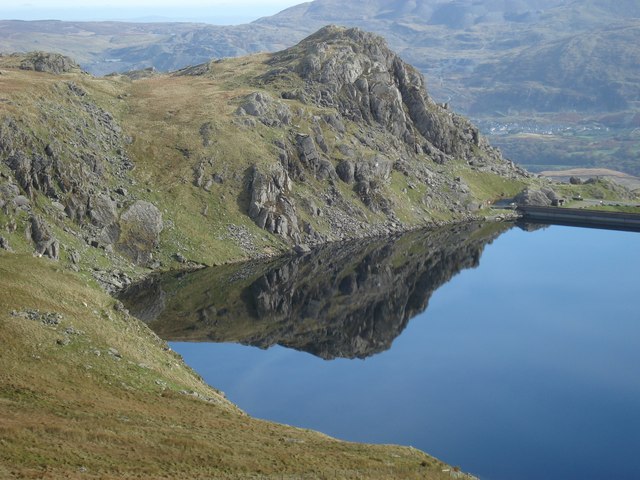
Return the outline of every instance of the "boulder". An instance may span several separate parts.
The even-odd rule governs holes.
[[[343,160],[336,166],[336,172],[339,178],[344,182],[349,184],[354,182],[355,176],[355,167],[354,163],[348,160]]]
[[[35,253],[39,256],[46,256],[54,260],[58,260],[60,248],[58,240],[54,237],[48,224],[40,217],[33,215],[30,218],[27,230],[27,236],[35,245]]]
[[[127,257],[136,264],[144,266],[149,266],[152,262],[154,249],[158,246],[163,226],[162,213],[152,204],[145,201],[137,201],[126,210],[120,218],[119,225],[120,232],[119,239],[116,245],[117,250]]]
[[[544,188],[540,190],[530,188],[529,187],[515,197],[514,198],[514,202],[519,205],[526,206],[551,206],[555,202],[557,203],[559,199],[558,195],[552,190],[548,188]]]
[[[0,249],[2,249],[11,252],[12,250],[12,248],[10,246],[9,241],[5,238],[1,236],[0,237]]]
[[[112,201],[110,197],[105,194],[99,194],[90,197],[89,204],[88,213],[92,224],[99,227],[105,227],[114,223],[117,219],[117,213],[116,204]]]
[[[59,75],[63,73],[77,72],[81,72],[81,68],[70,58],[59,54],[46,52],[31,52],[26,54],[19,67],[24,70],[34,70],[40,72],[45,72]]]

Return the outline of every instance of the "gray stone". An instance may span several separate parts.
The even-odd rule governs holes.
[[[354,163],[348,160],[343,160],[336,166],[336,172],[339,178],[344,182],[349,184],[354,182],[355,176],[355,167]]]
[[[75,250],[71,250],[70,252],[69,250],[69,257],[71,261],[74,265],[78,265],[80,263],[81,257],[79,253]]]
[[[5,238],[1,236],[0,237],[0,249],[2,249],[10,252],[13,251],[9,244],[9,241]]]
[[[569,178],[569,180],[570,184],[575,185],[579,185],[583,184],[583,183],[582,179],[578,177],[573,176]]]
[[[50,228],[46,222],[40,217],[33,215],[30,218],[27,234],[28,238],[35,243],[35,251],[38,256],[46,256],[57,261],[59,257],[59,242],[53,235]]]
[[[557,195],[552,190],[548,189],[537,190],[531,188],[527,188],[513,199],[516,204],[526,206],[551,206],[554,200],[558,199]]]
[[[122,214],[119,223],[120,232],[119,239],[116,245],[117,250],[129,258],[136,264],[146,266],[152,263],[152,252],[158,245],[163,226],[162,213],[152,204],[145,201],[137,201]]]
[[[92,224],[99,227],[104,227],[113,224],[117,219],[117,215],[116,204],[105,194],[99,194],[91,197],[90,196],[88,213]]]
[[[15,207],[20,208],[26,208],[30,207],[30,200],[26,197],[22,195],[18,195],[13,199],[13,203]]]
[[[24,70],[34,70],[40,72],[44,72],[58,74],[81,71],[80,67],[70,58],[56,53],[40,52],[32,52],[27,54],[20,64],[20,68]]]
[[[254,165],[249,186],[250,201],[248,214],[259,227],[283,237],[295,239],[299,237],[299,231],[296,207],[292,199],[288,198],[291,188],[291,181],[288,174],[280,164],[275,164],[268,173],[263,173]]]
[[[110,355],[118,359],[121,359],[122,357],[122,356],[118,350],[114,348],[109,348],[107,352]]]
[[[275,99],[265,92],[254,92],[246,97],[245,100],[236,112],[236,115],[247,115],[256,117],[264,124],[268,126],[277,127],[285,125],[290,125],[292,117],[291,111],[287,104],[281,101]]]

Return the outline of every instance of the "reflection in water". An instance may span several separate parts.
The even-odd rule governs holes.
[[[477,267],[484,246],[511,226],[503,224],[465,224],[427,232],[414,232],[397,238],[326,246],[303,256],[289,256],[274,260],[211,268],[189,273],[175,272],[150,278],[123,293],[121,299],[133,314],[145,321],[165,340],[200,342],[233,342],[267,348],[276,344],[310,353],[323,358],[364,358],[389,349],[393,341],[404,329],[411,318],[425,310],[432,293],[463,269]]]

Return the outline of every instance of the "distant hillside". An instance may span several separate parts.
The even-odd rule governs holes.
[[[512,55],[506,55],[495,62],[482,64],[475,71],[475,77],[466,82],[478,93],[471,107],[474,114],[521,108],[531,111],[589,110],[602,112],[623,110],[637,107],[640,100],[640,84],[638,80],[640,60],[640,49],[633,47],[640,44],[640,21],[635,25],[606,29],[580,34],[538,46],[532,46]]]
[[[331,23],[357,27],[383,35],[391,47],[426,74],[434,97],[452,103],[456,108],[482,115],[495,109],[492,99],[506,98],[512,108],[545,111],[572,108],[583,110],[617,109],[630,101],[617,83],[638,80],[636,49],[640,12],[637,2],[610,2],[599,0],[580,2],[565,0],[509,1],[487,0],[459,0],[444,2],[438,0],[364,1],[317,0],[290,8],[274,16],[260,19],[249,25],[224,27],[201,24],[133,24],[114,22],[22,22],[0,21],[0,52],[28,51],[46,48],[75,58],[91,73],[100,74],[153,67],[161,71],[174,70],[211,59],[244,55],[262,51],[277,51],[292,45],[319,28]],[[531,82],[538,82],[540,91],[553,89],[552,102],[531,95]],[[597,77],[608,91],[592,99]],[[593,55],[596,47],[600,53],[614,51],[615,55]],[[467,93],[474,86],[474,96]]]
[[[639,68],[637,47],[640,28],[640,5],[637,1],[571,0],[504,1],[500,0],[451,0],[356,1],[314,0],[246,25],[224,27],[201,24],[134,24],[111,22],[22,22],[0,21],[0,51],[6,52],[51,49],[77,59],[87,71],[99,75],[153,67],[162,73],[219,58],[283,50],[327,24],[353,26],[383,35],[393,49],[425,75],[432,98],[474,118],[509,157],[529,168],[564,168],[574,166],[603,166],[639,174],[640,141],[637,136]],[[554,131],[553,147],[523,143],[519,135]]]

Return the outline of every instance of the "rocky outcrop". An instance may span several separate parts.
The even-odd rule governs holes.
[[[554,191],[548,188],[537,189],[527,188],[515,197],[514,198],[514,202],[519,205],[526,206],[550,206],[556,204],[556,206],[560,198]]]
[[[518,179],[526,176],[525,172],[501,157],[499,152],[489,146],[473,125],[444,106],[438,105],[427,94],[422,76],[390,50],[383,39],[357,29],[326,27],[294,47],[273,55],[266,63],[271,68],[258,79],[264,90],[245,97],[236,113],[243,117],[257,118],[265,125],[290,127],[276,133],[282,138],[274,142],[280,163],[292,181],[313,192],[312,198],[305,198],[304,203],[317,205],[323,212],[323,221],[317,221],[316,209],[308,209],[312,217],[307,226],[300,226],[302,240],[311,244],[318,230],[328,231],[324,239],[350,238],[372,230],[368,213],[362,210],[361,204],[384,221],[379,230],[381,234],[403,228],[398,209],[411,210],[417,223],[437,210],[459,216],[477,211],[481,202],[474,198],[472,191],[459,177],[456,181],[440,165],[454,162],[472,170]],[[281,122],[273,106],[284,104],[292,116],[291,122]],[[422,191],[422,197],[418,204],[405,205],[410,190]],[[342,183],[349,185],[355,195],[345,194]],[[255,220],[260,209],[253,206],[250,216]],[[392,191],[394,187],[405,184],[400,193]],[[258,225],[264,224],[264,214]],[[355,196],[362,202],[353,202]]]
[[[59,241],[55,238],[48,224],[39,216],[35,215],[31,216],[27,232],[27,236],[35,245],[35,251],[38,256],[46,256],[54,260],[59,260],[60,246]]]
[[[46,52],[30,52],[24,56],[20,64],[20,68],[24,70],[34,70],[38,72],[45,72],[60,75],[58,74],[74,72],[77,73],[81,72],[81,68],[70,58],[59,54]]]
[[[304,40],[295,47],[274,55],[271,63],[275,68],[263,77],[266,82],[283,75],[287,71],[294,72],[307,82],[303,91],[292,92],[287,95],[324,107],[335,107],[346,119],[380,126],[395,138],[401,139],[413,149],[435,154],[434,149],[446,155],[471,156],[472,146],[478,146],[481,140],[478,130],[465,120],[433,102],[427,94],[423,77],[416,69],[405,63],[387,47],[386,43],[381,37],[358,30],[331,26],[326,27]]]
[[[313,137],[309,135],[297,133],[296,138],[296,143],[298,156],[301,163],[317,180],[324,180],[336,178],[335,168],[331,162],[322,156],[317,147]]]
[[[42,196],[44,203],[52,206],[30,220],[28,237],[35,243],[36,254],[58,258],[59,244],[50,234],[47,222],[61,220],[66,216],[76,224],[76,236],[84,238],[90,246],[106,248],[117,243],[119,250],[135,263],[149,264],[151,252],[156,246],[162,223],[161,216],[155,207],[143,206],[130,197],[126,186],[132,183],[129,173],[133,165],[126,152],[126,145],[130,141],[112,115],[94,103],[89,93],[75,82],[62,80],[52,86],[52,100],[42,100],[38,106],[39,116],[35,125],[27,125],[24,119],[6,115],[0,119],[0,159],[8,168],[7,180],[0,183],[0,200],[10,218],[14,218],[15,209],[20,208],[31,212],[37,196]],[[78,68],[64,57],[53,55],[29,54],[22,59],[22,65],[40,71],[55,73],[75,72]],[[39,129],[49,131],[54,123],[56,134],[50,137],[34,134]],[[133,204],[126,212],[122,207]]]
[[[137,201],[126,210],[122,215],[118,224],[119,230],[119,234],[116,248],[133,262],[139,265],[148,266],[152,263],[154,250],[157,248],[163,228],[162,213],[152,204],[145,201]]]
[[[241,105],[236,111],[236,115],[241,116],[247,116],[255,117],[265,125],[273,127],[280,127],[290,125],[292,117],[291,111],[288,105],[280,101],[275,100],[272,96],[264,92],[254,92],[246,97]]]
[[[255,165],[250,172],[249,188],[250,201],[248,213],[250,217],[259,227],[288,239],[299,240],[300,232],[295,204],[288,195],[291,190],[291,181],[288,174],[281,165],[277,164],[264,173]]]

